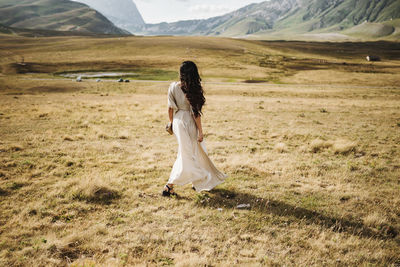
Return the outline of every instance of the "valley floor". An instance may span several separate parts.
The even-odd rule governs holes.
[[[126,83],[106,82],[77,82],[57,78],[55,72],[76,71],[77,64],[86,65],[96,60],[103,60],[105,68],[116,70],[113,64],[123,66],[140,63],[140,55],[132,56],[125,61],[88,50],[77,45],[76,40],[39,47],[31,40],[22,39],[10,50],[23,56],[27,66],[43,72],[10,73],[24,70],[10,62],[3,62],[0,87],[0,266],[93,266],[167,265],[188,266],[209,265],[216,266],[241,265],[340,266],[357,265],[398,266],[400,262],[400,91],[396,84],[399,63],[395,59],[376,63],[386,73],[346,72],[342,69],[323,77],[303,70],[320,55],[309,56],[294,43],[290,47],[278,48],[282,43],[264,44],[233,40],[222,44],[211,38],[208,45],[228,47],[220,53],[235,53],[238,44],[246,43],[249,53],[267,53],[262,47],[275,51],[282,64],[297,51],[303,62],[301,71],[279,76],[279,83],[242,83],[251,75],[263,80],[257,57],[231,56],[229,68],[216,71],[221,63],[215,59],[215,50],[209,48],[196,52],[204,75],[207,102],[204,112],[205,140],[210,156],[218,167],[228,175],[227,181],[210,192],[196,193],[188,186],[175,188],[181,197],[169,199],[161,198],[161,191],[168,177],[177,152],[176,139],[165,132],[167,83],[147,81]],[[170,75],[176,66],[169,63],[178,59],[162,57],[148,58],[141,67],[144,75]],[[348,57],[344,68],[364,69],[363,62]],[[176,39],[160,39],[164,42],[158,51],[176,45]],[[195,49],[204,39],[193,39],[189,49]],[[146,69],[161,65],[164,72],[151,72]],[[386,55],[397,55],[397,50],[385,47]],[[120,40],[102,40],[104,47]],[[249,209],[238,209],[237,204],[251,204]],[[334,60],[325,55],[326,61],[315,61],[321,65]],[[62,49],[69,46],[69,58]],[[52,58],[45,50],[54,49]],[[85,53],[89,56],[84,60],[78,60]],[[312,52],[317,53],[319,46],[315,45]],[[279,64],[270,69],[279,71]],[[8,40],[0,45],[5,49]],[[342,82],[353,78],[353,83]],[[325,52],[332,49],[328,43]],[[243,68],[241,74],[235,67]],[[99,44],[99,40],[87,40]]]

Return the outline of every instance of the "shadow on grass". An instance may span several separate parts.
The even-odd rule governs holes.
[[[7,196],[9,192],[8,191],[1,188],[0,189],[0,196]]]
[[[261,213],[271,214],[277,216],[293,218],[304,221],[308,224],[315,224],[325,228],[337,232],[345,232],[349,234],[368,238],[381,239],[381,240],[394,239],[398,236],[399,230],[390,225],[381,225],[377,228],[372,228],[365,225],[362,222],[352,218],[343,218],[326,215],[316,211],[296,206],[277,200],[263,199],[253,195],[236,191],[223,189],[215,189],[198,198],[198,204],[204,207],[235,209],[238,204],[251,204],[251,209]]]

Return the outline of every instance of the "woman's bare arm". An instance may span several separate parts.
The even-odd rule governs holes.
[[[173,108],[169,108],[168,111],[169,119],[171,123],[173,122],[173,118],[174,110]]]
[[[199,114],[199,116],[194,118],[195,120],[196,125],[198,129],[198,141],[201,142],[203,141],[203,133],[201,121],[201,117]]]

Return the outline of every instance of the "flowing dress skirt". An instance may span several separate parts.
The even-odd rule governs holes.
[[[173,131],[177,139],[179,145],[177,158],[172,169],[168,183],[178,185],[184,185],[190,183],[194,186],[197,192],[210,190],[224,181],[226,177],[226,175],[218,170],[208,156],[204,141],[200,143],[197,141],[198,133],[196,125],[190,111],[183,110],[179,110],[174,114],[173,125]]]

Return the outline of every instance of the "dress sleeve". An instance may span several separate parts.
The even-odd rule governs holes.
[[[171,83],[171,84],[168,90],[168,108],[174,108],[172,109],[176,110],[178,109],[175,98],[173,93],[175,85],[175,83]]]

